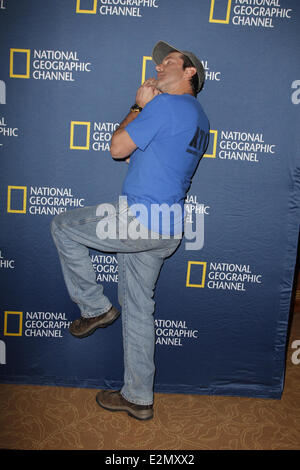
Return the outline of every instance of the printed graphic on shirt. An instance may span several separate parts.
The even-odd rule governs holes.
[[[192,139],[186,151],[191,154],[196,156],[199,158],[201,158],[205,152],[208,146],[209,140],[209,131],[207,134],[203,129],[202,131],[198,125],[197,128],[193,138]]]

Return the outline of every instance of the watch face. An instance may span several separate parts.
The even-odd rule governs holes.
[[[138,104],[134,104],[131,108],[131,111],[139,112],[142,111],[142,108],[137,105]]]

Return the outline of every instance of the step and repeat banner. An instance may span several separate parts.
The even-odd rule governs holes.
[[[77,307],[69,298],[63,279],[57,253],[50,234],[50,224],[53,216],[64,211],[118,199],[127,169],[127,163],[113,160],[109,154],[111,136],[134,102],[136,90],[144,80],[156,74],[151,54],[154,44],[160,39],[197,54],[205,67],[206,83],[198,98],[207,113],[211,125],[209,146],[199,165],[186,199],[187,227],[193,232],[197,217],[201,222],[193,243],[184,239],[176,253],[164,263],[155,293],[156,365],[155,392],[211,394],[280,398],[284,387],[285,358],[291,294],[299,229],[300,183],[299,153],[300,101],[300,2],[295,0],[53,0],[49,3],[35,0],[0,0],[0,212],[1,220],[0,243],[0,381],[6,383],[52,385],[104,388],[120,388],[123,376],[123,350],[120,318],[110,327],[82,340],[75,339],[68,332],[68,326],[79,314]],[[90,250],[97,283],[102,283],[113,304],[117,306],[118,267],[116,254]]]

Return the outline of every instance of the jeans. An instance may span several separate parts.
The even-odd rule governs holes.
[[[118,296],[119,302],[122,307],[122,326],[124,357],[124,384],[120,392],[124,398],[135,404],[148,405],[153,403],[153,386],[155,369],[154,360],[155,336],[154,320],[153,316],[155,304],[153,298],[155,285],[165,258],[171,255],[182,241],[178,238],[160,239],[153,239],[153,233],[149,232],[147,239],[133,239],[129,237],[124,238],[124,224],[134,224],[138,227],[138,221],[130,213],[128,206],[121,208],[119,202],[109,206],[113,209],[109,215],[99,215],[99,206],[92,206],[68,211],[54,217],[51,226],[52,235],[58,251],[65,283],[71,298],[78,306],[83,317],[94,317],[106,313],[112,306],[110,300],[104,295],[103,286],[96,283],[96,276],[89,253],[89,247],[100,251],[117,253],[119,274],[118,281]],[[107,237],[99,237],[99,224],[106,222],[117,230],[108,230]]]

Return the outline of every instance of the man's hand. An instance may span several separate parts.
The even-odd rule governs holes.
[[[150,101],[156,96],[161,93],[156,87],[156,82],[157,82],[155,78],[151,78],[147,80],[138,88],[136,95],[136,104],[141,107],[143,108]]]

